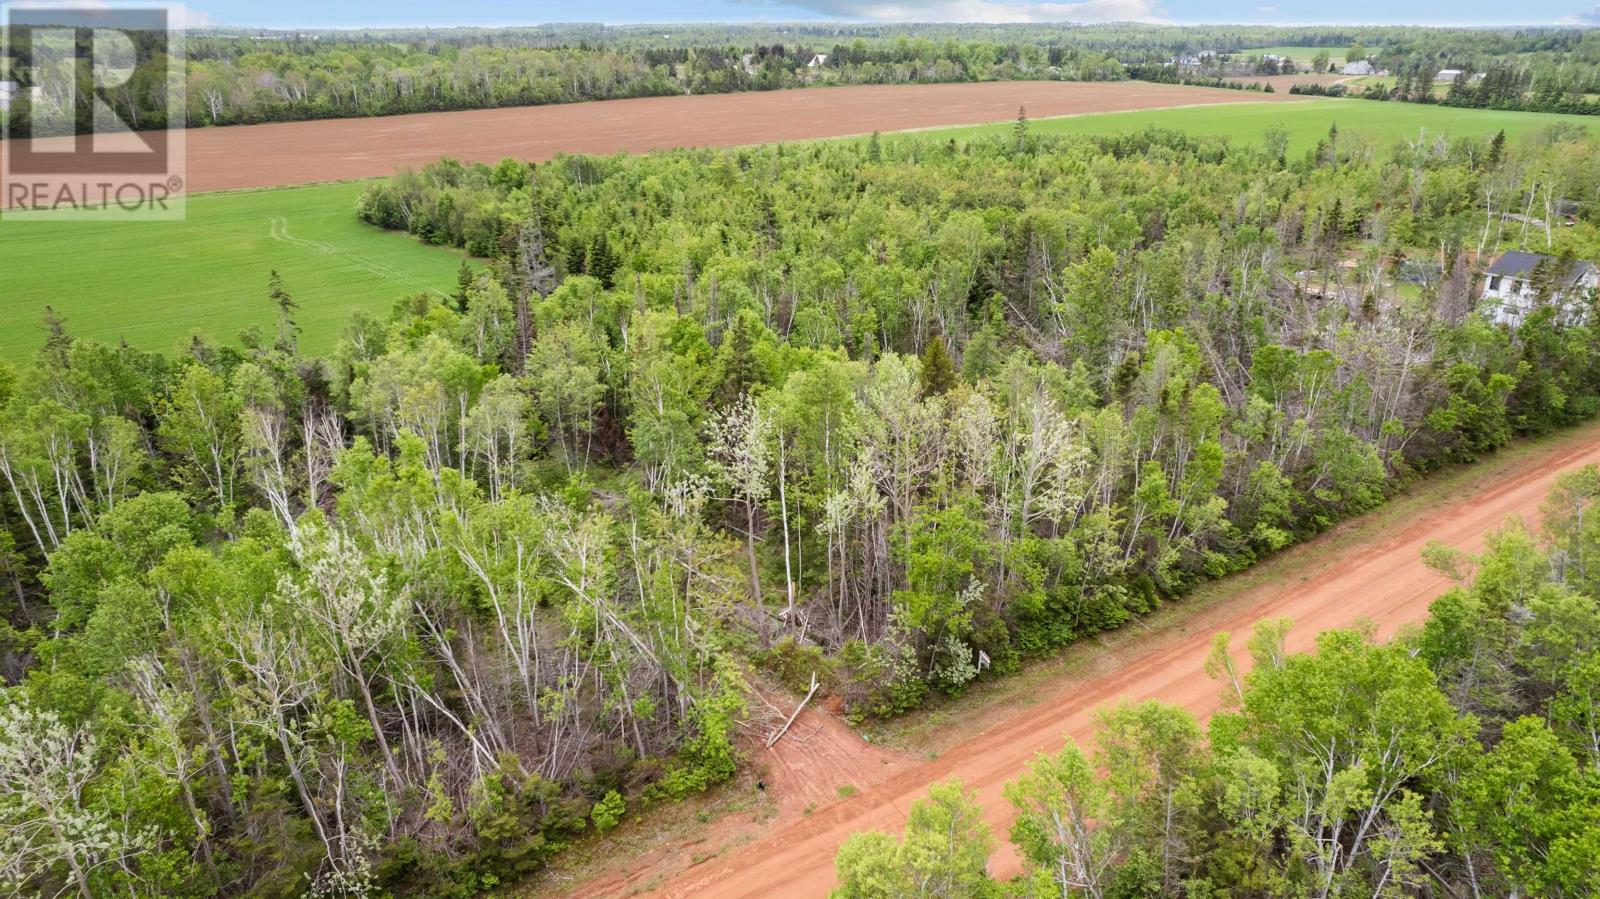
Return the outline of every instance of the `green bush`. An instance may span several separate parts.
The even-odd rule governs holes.
[[[626,805],[622,796],[616,790],[611,790],[599,801],[595,803],[591,810],[590,817],[597,831],[602,832],[607,832],[616,826],[626,811]]]

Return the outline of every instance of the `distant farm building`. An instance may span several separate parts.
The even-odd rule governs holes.
[[[1360,76],[1373,75],[1375,72],[1375,68],[1369,60],[1355,60],[1357,61],[1347,62],[1342,70],[1342,74],[1349,75]]]
[[[33,100],[37,101],[41,99],[43,95],[42,88],[37,86],[24,90],[17,82],[8,80],[0,80],[0,112],[8,112],[14,100],[23,97],[25,93]]]
[[[1486,273],[1481,297],[1489,304],[1488,313],[1495,322],[1514,326],[1519,325],[1541,300],[1541,284],[1545,300],[1559,307],[1563,319],[1579,323],[1586,317],[1588,304],[1600,282],[1600,270],[1587,261],[1566,261],[1547,255],[1517,251],[1508,251],[1495,260]]]
[[[807,68],[819,68],[825,66],[828,58],[828,54],[815,54],[807,64]]]

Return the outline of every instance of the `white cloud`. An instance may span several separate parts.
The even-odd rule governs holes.
[[[173,8],[175,24],[186,29],[202,29],[216,27],[217,21],[209,12],[185,6]]]
[[[1256,7],[1256,13],[1264,15],[1270,15],[1278,13],[1278,7],[1273,5],[1264,5]]]
[[[1115,22],[1170,22],[1156,0],[1081,0],[1077,2],[1008,2],[1004,0],[794,0],[793,5],[831,16],[882,22],[967,22],[1000,23],[1057,22],[1092,23]]]
[[[207,12],[178,4],[168,4],[174,26],[185,28],[208,28],[217,26],[215,18]],[[61,0],[14,0],[7,4],[12,10],[51,10],[64,8]],[[109,0],[71,0],[70,8],[74,11],[108,11],[118,8]],[[152,6],[164,5],[159,3]]]

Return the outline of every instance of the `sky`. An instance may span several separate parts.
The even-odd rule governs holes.
[[[1581,0],[1524,0],[1514,4],[1496,0],[1338,0],[1079,0],[1070,3],[1042,0],[535,0],[531,4],[489,0],[388,0],[382,3],[335,0],[191,0],[195,23],[278,28],[475,25],[532,25],[546,22],[663,23],[686,22],[786,22],[812,20],[866,22],[1081,22],[1135,21],[1176,23],[1524,25],[1575,24],[1600,25],[1600,6]]]

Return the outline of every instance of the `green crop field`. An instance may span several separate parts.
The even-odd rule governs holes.
[[[1114,134],[1154,127],[1178,130],[1197,134],[1217,134],[1238,142],[1257,141],[1267,128],[1277,124],[1289,132],[1291,152],[1302,152],[1328,133],[1330,126],[1337,123],[1341,133],[1366,135],[1383,142],[1444,133],[1459,136],[1489,136],[1502,129],[1512,138],[1564,122],[1590,128],[1600,124],[1594,117],[1454,108],[1418,104],[1347,99],[1309,99],[1303,102],[1270,102],[1227,104],[1098,114],[1033,120],[1028,127],[1036,134]],[[961,138],[1009,133],[1015,123],[997,123],[988,125],[914,132],[912,139]]]
[[[1279,46],[1252,48],[1236,51],[1233,56],[1258,56],[1269,54],[1287,57],[1298,63],[1308,63],[1320,52],[1326,51],[1331,61],[1343,64],[1350,48],[1346,46],[1329,47]],[[1373,52],[1370,47],[1367,52]]]
[[[203,195],[190,198],[186,222],[26,222],[10,214],[0,218],[0,298],[0,358],[18,360],[42,344],[41,313],[47,303],[65,317],[69,333],[166,352],[196,332],[231,343],[246,326],[259,325],[270,335],[277,312],[267,297],[268,273],[275,268],[301,307],[297,318],[303,332],[302,349],[311,355],[332,349],[340,326],[354,309],[385,311],[398,299],[422,291],[453,291],[460,255],[362,224],[353,213],[361,182]]]

